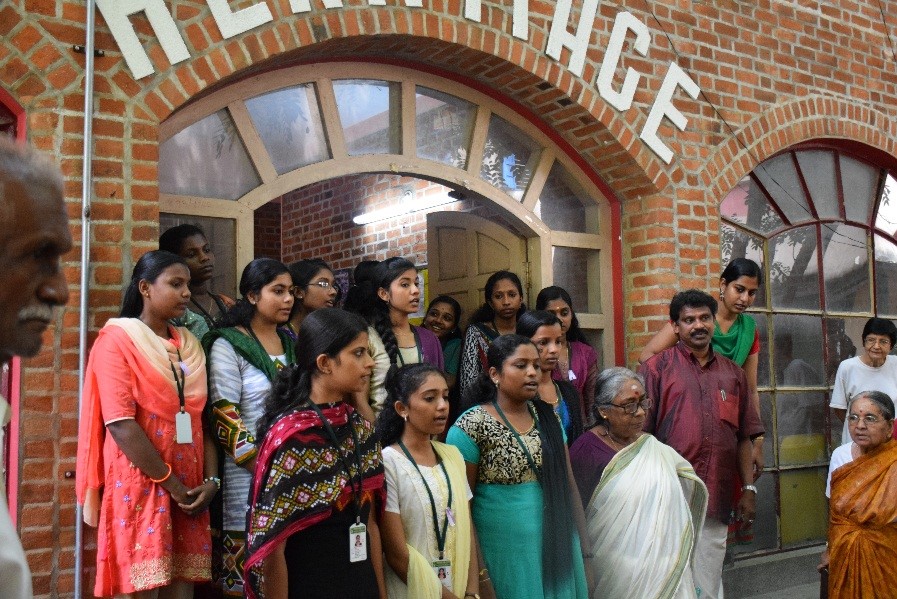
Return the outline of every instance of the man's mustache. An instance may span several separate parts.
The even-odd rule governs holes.
[[[18,314],[18,321],[37,320],[51,321],[53,317],[53,309],[51,305],[47,304],[37,304],[39,305],[28,306],[22,309]]]

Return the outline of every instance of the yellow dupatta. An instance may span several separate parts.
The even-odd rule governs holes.
[[[471,520],[468,500],[466,492],[460,491],[455,495],[452,507],[455,519],[455,553],[450,557],[453,569],[452,591],[456,596],[463,597],[466,590],[470,560],[471,534]],[[440,599],[442,585],[433,571],[432,564],[412,546],[408,544],[409,562],[407,577],[408,597],[415,599]],[[434,449],[444,464],[453,488],[461,490],[467,489],[466,467],[459,451],[452,446],[437,442],[433,442]]]

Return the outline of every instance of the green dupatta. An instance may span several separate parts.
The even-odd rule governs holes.
[[[262,346],[252,337],[241,332],[234,327],[213,329],[204,336],[202,342],[203,348],[207,356],[211,355],[212,344],[219,338],[224,338],[233,346],[236,352],[261,371],[265,373],[266,377],[273,383],[277,377],[278,369]],[[293,341],[282,331],[278,328],[277,332],[283,347],[287,362],[284,366],[296,364],[295,347]]]
[[[722,333],[717,322],[715,326],[712,341],[713,350],[730,359],[740,366],[744,365],[755,339],[756,324],[753,318],[741,313],[736,318],[728,332]]]

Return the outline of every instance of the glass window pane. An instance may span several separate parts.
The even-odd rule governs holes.
[[[763,245],[762,240],[756,237],[723,222],[721,226],[721,241],[722,259],[721,264],[725,265],[737,258],[747,258],[754,261],[763,268],[764,264]],[[766,287],[761,285],[754,303],[754,308],[761,308],[766,307]]]
[[[820,341],[823,337],[821,318],[813,315],[775,314],[773,318],[773,331],[775,343],[772,349],[776,373],[776,386],[823,386],[825,382],[823,375],[823,349]]]
[[[260,185],[261,181],[252,164],[234,123],[227,110],[222,109],[182,130],[161,145],[159,163],[159,186],[162,193],[234,200]]]
[[[751,230],[759,233],[768,234],[785,226],[778,214],[769,203],[765,194],[755,180],[748,176],[743,178],[721,203],[720,210],[723,217],[732,221],[738,223]]]
[[[466,169],[469,147],[477,108],[471,103],[457,97],[430,89],[418,86],[416,98],[416,141],[417,153],[420,157],[448,164],[462,169]]]
[[[888,315],[893,316],[897,315],[897,247],[889,240],[876,234],[874,241],[875,273],[876,311],[881,315]]]
[[[844,224],[822,223],[820,232],[824,249],[823,260],[823,269],[825,285],[825,304],[828,311],[858,312],[871,312],[871,304],[866,230]]]
[[[231,297],[237,297],[236,246],[235,238],[236,224],[233,219],[202,216],[160,213],[160,234],[177,225],[188,224],[199,226],[205,233],[215,256],[215,263],[214,274],[210,284],[210,289],[217,293],[222,293]]]
[[[839,158],[844,195],[845,211],[848,219],[864,223],[870,223],[872,210],[879,183],[880,170],[876,168],[845,155],[841,154]]]
[[[827,535],[828,517],[828,505],[824,494],[827,475],[827,467],[790,471],[780,473],[780,495],[782,538],[783,548],[815,542],[823,541]]]
[[[480,174],[484,180],[520,201],[530,181],[542,148],[533,140],[517,128],[501,118],[494,115],[491,116]]]
[[[773,394],[769,392],[759,393],[760,396],[761,420],[764,427],[764,433],[765,437],[764,446],[764,470],[778,467],[775,458],[775,444],[773,440],[776,438],[775,433],[773,411],[774,413]]]
[[[398,83],[370,80],[339,80],[333,82],[333,86],[340,118],[343,129],[347,151],[350,156],[368,154],[401,153],[400,87]]]
[[[840,212],[838,202],[838,192],[835,163],[835,155],[832,151],[812,150],[797,152],[796,156],[802,172],[803,177],[809,191],[811,199],[820,218],[840,218]]]
[[[767,315],[765,313],[751,312],[747,314],[755,321],[760,343],[760,350],[758,358],[758,387],[767,387],[771,385],[770,378],[770,346],[768,342],[768,338]]]
[[[897,234],[897,182],[892,175],[888,174],[885,181],[877,210],[875,225],[880,230],[892,235]]]
[[[777,495],[776,484],[778,480],[778,473],[766,473],[757,480],[755,484],[758,488],[755,520],[753,526],[754,537],[752,542],[748,544],[737,543],[730,546],[736,554],[750,553],[760,550],[778,549],[779,545],[778,516],[776,508],[777,504]],[[765,445],[770,446],[771,442],[767,440]]]
[[[797,174],[791,153],[789,152],[765,161],[755,169],[753,173],[763,185],[771,197],[792,224],[813,220],[813,216],[809,208],[805,194]]]
[[[862,353],[862,330],[869,318],[863,317],[855,318],[829,318],[825,319],[827,352],[828,356],[826,364],[826,380],[828,385],[834,384],[837,369],[841,362]],[[835,428],[840,428],[839,422]]]
[[[826,393],[822,391],[806,391],[798,392],[776,391],[777,432],[779,447],[779,466],[818,464],[827,461],[825,416],[827,409]],[[818,373],[811,372],[801,373],[800,368],[810,368],[804,363],[798,366],[793,362],[784,370],[784,378],[786,386],[793,379],[800,384],[802,378],[810,378]]]
[[[816,253],[817,243],[816,226],[807,226],[786,231],[772,238],[769,243],[772,259],[769,269],[769,285],[773,308],[819,309],[820,305],[819,298],[818,273]]]
[[[535,213],[553,230],[599,234],[598,207],[593,200],[586,195],[565,168],[559,162],[555,161],[534,209]]]
[[[601,307],[599,251],[595,250],[554,246],[552,250],[552,255],[554,279],[553,284],[561,287],[568,291],[577,312],[602,313]]]
[[[330,154],[322,123],[314,84],[309,83],[303,85],[279,90],[246,100],[245,103],[253,123],[259,134],[278,173],[282,174],[300,167],[328,159]]]

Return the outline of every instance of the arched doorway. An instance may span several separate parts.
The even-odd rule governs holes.
[[[383,64],[330,63],[286,68],[241,80],[186,107],[162,123],[160,155],[160,210],[167,215],[195,215],[233,222],[234,269],[251,260],[255,246],[254,214],[265,205],[299,189],[336,178],[364,174],[394,174],[438,183],[449,189],[482,198],[526,231],[532,291],[565,280],[585,280],[577,307],[581,326],[594,334],[610,364],[621,348],[612,316],[620,285],[613,285],[615,205],[561,147],[526,118],[494,98],[429,73]],[[355,221],[346,234],[362,237],[383,225]],[[425,203],[412,205],[396,219],[437,206]],[[364,213],[402,208],[395,202],[365,208]],[[442,207],[457,210],[447,201]]]
[[[897,270],[897,185],[894,159],[879,155],[863,145],[825,141],[803,143],[766,159],[728,193],[720,205],[723,264],[736,257],[748,257],[762,265],[765,282],[762,298],[758,298],[751,311],[762,339],[758,374],[762,417],[766,428],[765,459],[767,473],[760,477],[755,542],[739,550],[749,551],[786,549],[824,542],[828,518],[824,491],[830,452],[841,443],[842,422],[827,407],[839,362],[862,351],[860,336],[865,322],[871,316],[897,318],[897,292],[893,286]]]

